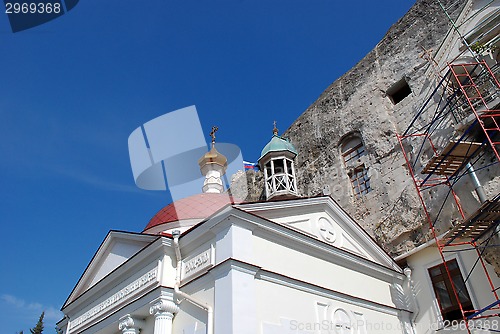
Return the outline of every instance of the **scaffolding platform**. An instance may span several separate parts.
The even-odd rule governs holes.
[[[464,282],[469,279],[473,269],[479,263],[491,289],[494,302],[487,306],[470,312],[463,309],[459,295],[460,287],[455,285],[450,271],[446,269],[448,279],[451,284],[454,297],[458,303],[468,334],[472,333],[467,320],[485,318],[500,315],[491,310],[499,310],[500,300],[482,256],[500,223],[500,193],[494,198],[481,204],[480,208],[467,218],[455,189],[457,182],[470,173],[469,166],[476,171],[500,163],[500,109],[498,105],[500,88],[500,84],[494,74],[485,62],[467,64],[448,64],[449,71],[428,96],[402,135],[397,135],[409,173],[417,191],[422,207],[445,267],[446,263],[445,252],[460,251],[475,251],[478,257]],[[442,238],[438,237],[436,226],[438,222],[446,223],[457,217],[460,221]],[[436,135],[442,141],[443,135],[448,137],[441,152],[432,142]],[[449,217],[441,217],[445,211],[448,197],[454,201],[448,204],[455,212]],[[443,200],[432,196],[433,189],[441,189],[447,191]],[[434,155],[421,170],[420,163],[429,151],[429,146]],[[466,245],[470,248],[446,249]],[[416,176],[417,169],[426,176]],[[428,206],[428,201],[434,201],[433,206]],[[476,244],[478,240],[483,238],[481,245]]]
[[[500,195],[497,195],[494,199],[484,202],[479,209],[474,212],[471,216],[467,218],[462,222],[454,226],[446,235],[443,239],[447,240],[446,244],[450,244],[454,240],[458,238],[468,238],[476,241],[493,228],[497,226],[500,221]]]
[[[468,161],[477,153],[478,153],[481,147],[481,143],[461,141],[462,142],[450,141],[440,154],[433,157],[427,164],[422,171],[422,174],[428,174],[445,175],[449,176],[453,175],[464,166],[464,164]]]

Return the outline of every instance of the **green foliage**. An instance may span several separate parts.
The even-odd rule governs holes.
[[[495,51],[496,47],[489,44],[489,45],[481,43],[478,41],[471,45],[470,46],[471,50],[477,54],[481,54],[486,51],[488,52],[493,51]]]
[[[42,334],[43,332],[44,327],[43,323],[44,313],[43,311],[35,327],[31,329],[30,330],[31,334]]]

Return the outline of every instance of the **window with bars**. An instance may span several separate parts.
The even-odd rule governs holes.
[[[459,320],[463,319],[462,313],[460,309],[460,303],[464,311],[469,311],[473,310],[473,306],[459,267],[457,261],[454,259],[446,262],[450,275],[447,274],[445,264],[441,264],[428,269],[429,274],[431,278],[433,288],[439,305],[443,320]],[[459,301],[458,301],[453,290],[451,280],[453,282]]]
[[[363,195],[368,193],[371,189],[370,184],[370,180],[367,174],[367,170],[362,166],[350,171],[349,176],[353,189],[354,193],[358,198]]]
[[[357,143],[357,139],[355,145],[356,146],[349,148],[346,147],[346,150],[343,154],[344,161],[346,165],[349,165],[356,162],[356,160],[365,155],[365,151],[364,146],[362,142]]]
[[[370,180],[367,169],[364,163],[359,159],[367,154],[363,143],[359,135],[350,135],[343,140],[341,144],[341,152],[344,162],[352,187],[354,195],[359,198],[371,191]]]

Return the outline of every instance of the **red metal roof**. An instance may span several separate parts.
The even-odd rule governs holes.
[[[207,218],[228,204],[234,204],[234,199],[226,194],[204,193],[191,196],[174,202],[166,206],[153,216],[145,228],[144,231],[159,225],[184,219],[203,219]]]

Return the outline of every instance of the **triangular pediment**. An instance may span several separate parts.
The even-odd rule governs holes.
[[[157,238],[155,236],[142,234],[117,231],[110,231],[102,243],[92,259],[75,287],[63,306],[63,308],[95,285],[105,277],[127,261]]]
[[[322,197],[280,201],[253,203],[240,205],[239,208],[243,210],[288,227],[314,238],[321,242],[328,244],[389,268],[394,269],[399,271],[400,269],[394,261],[368,234],[362,227],[358,224],[332,199],[328,196]]]

